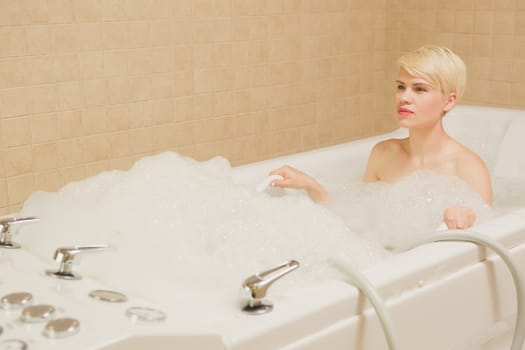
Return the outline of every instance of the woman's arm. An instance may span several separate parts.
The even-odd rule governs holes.
[[[485,163],[477,154],[470,152],[469,154],[458,159],[456,167],[457,176],[463,179],[470,187],[474,191],[480,194],[487,204],[492,205],[493,199],[492,183],[489,171]]]
[[[471,189],[479,194],[487,204],[492,205],[493,197],[491,177],[487,167],[483,160],[476,154],[468,149],[464,156],[458,158],[456,162],[456,175],[465,181]],[[455,206],[446,208],[443,219],[449,229],[466,229],[472,226],[475,222],[476,216],[472,209],[461,206]]]
[[[380,155],[384,152],[381,150],[385,147],[380,143],[379,143],[374,146],[369,155],[363,179],[364,182],[376,182],[381,180],[378,174],[379,165],[379,161]]]
[[[283,188],[297,188],[306,190],[311,199],[316,202],[320,203],[329,202],[330,196],[324,187],[313,178],[307,174],[296,169],[290,166],[286,165],[270,172],[270,175],[279,175],[283,177],[283,180],[277,180],[272,183],[272,185]]]

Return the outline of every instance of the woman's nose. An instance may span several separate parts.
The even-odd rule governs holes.
[[[410,89],[405,89],[399,93],[398,97],[401,102],[409,102],[411,98],[411,96]]]

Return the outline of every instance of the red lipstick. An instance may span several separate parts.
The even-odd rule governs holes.
[[[399,107],[398,110],[398,114],[401,116],[407,116],[413,114],[413,110],[412,112],[410,109],[402,107]]]

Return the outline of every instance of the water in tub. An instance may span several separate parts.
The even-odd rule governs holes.
[[[229,162],[219,157],[201,163],[171,152],[141,159],[128,171],[109,171],[82,181],[70,183],[56,193],[34,192],[24,205],[21,214],[38,216],[42,220],[36,225],[28,225],[20,235],[19,240],[27,250],[51,263],[52,255],[57,246],[106,243],[116,246],[116,251],[86,257],[78,268],[84,275],[103,281],[109,288],[177,306],[175,316],[187,326],[191,323],[184,309],[195,315],[194,308],[207,307],[206,320],[199,316],[198,322],[210,322],[224,311],[238,310],[239,289],[243,280],[256,272],[272,267],[285,260],[294,259],[300,261],[301,267],[272,286],[269,293],[276,297],[286,289],[328,278],[338,278],[336,270],[331,267],[328,259],[339,256],[361,269],[378,262],[390,254],[382,246],[397,244],[434,230],[441,222],[444,208],[454,204],[467,205],[475,209],[481,219],[490,215],[490,210],[460,180],[425,172],[417,172],[395,184],[365,184],[329,185],[337,194],[333,206],[318,206],[300,191],[276,197],[247,186],[233,184]]]

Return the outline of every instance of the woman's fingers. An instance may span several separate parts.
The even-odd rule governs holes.
[[[474,224],[475,220],[475,213],[469,208],[460,206],[451,207],[447,208],[444,214],[444,221],[449,229],[465,229],[470,227]]]

